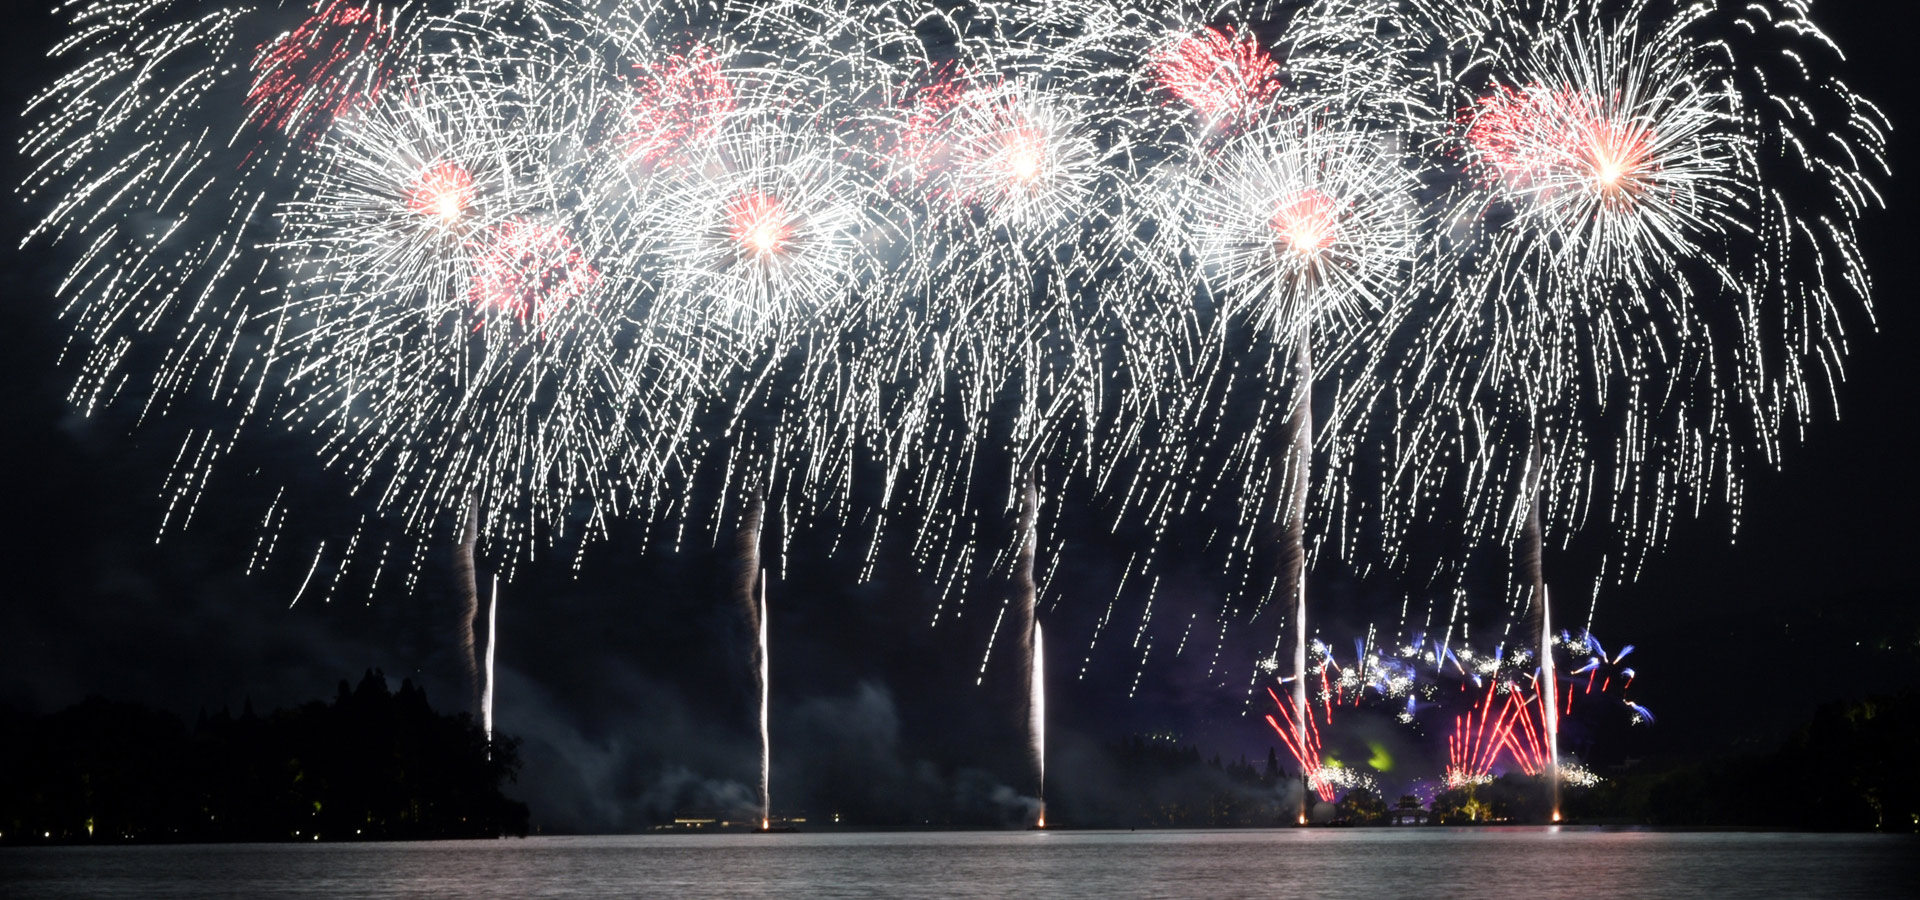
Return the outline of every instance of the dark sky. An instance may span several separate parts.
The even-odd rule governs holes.
[[[160,483],[177,447],[162,434],[78,416],[62,398],[72,375],[54,362],[65,333],[50,294],[57,262],[41,247],[8,254],[0,313],[0,422],[8,478],[0,479],[0,702],[45,712],[94,693],[143,701],[184,713],[251,701],[263,709],[331,695],[334,682],[374,666],[423,683],[438,706],[457,707],[462,693],[442,553],[429,557],[418,592],[388,588],[369,599],[349,590],[287,608],[306,568],[293,550],[262,574],[244,575],[266,489],[311,461],[298,444],[256,446],[231,475],[236,486],[190,528],[156,543]],[[1896,5],[1853,1],[1818,12],[1850,57],[1847,78],[1887,110],[1896,125],[1890,207],[1862,229],[1877,289],[1878,331],[1855,319],[1841,422],[1820,422],[1779,471],[1753,475],[1741,537],[1730,543],[1723,517],[1685,522],[1636,583],[1605,588],[1594,630],[1612,643],[1633,642],[1644,685],[1637,698],[1661,717],[1616,752],[1687,758],[1776,737],[1807,717],[1815,703],[1920,683],[1920,590],[1910,342],[1917,331],[1911,141],[1910,49],[1884,14]],[[745,626],[727,596],[726,557],[704,546],[671,553],[619,528],[577,579],[563,563],[534,567],[502,590],[499,727],[526,739],[527,769],[518,792],[550,828],[625,829],[688,805],[728,803],[755,777],[751,679],[744,670]],[[890,551],[873,583],[854,585],[846,561],[802,553],[773,592],[776,793],[796,805],[841,804],[897,819],[907,807],[991,808],[1023,777],[1017,668],[999,655],[977,687],[981,655],[1005,586],[983,585],[955,617],[930,628],[934,592]],[[1068,528],[1060,605],[1050,619],[1054,766],[1082,765],[1088,747],[1130,733],[1171,730],[1209,753],[1262,758],[1273,740],[1257,716],[1244,716],[1245,676],[1209,684],[1202,653],[1159,660],[1131,699],[1136,656],[1125,637],[1109,638],[1077,679],[1092,621],[1109,596],[1129,548]],[[41,60],[54,34],[42,10],[19,9],[4,38],[6,109],[51,75]],[[1168,571],[1160,640],[1219,588],[1218,573]],[[1380,594],[1334,566],[1314,572],[1315,591],[1375,604]],[[1582,544],[1547,565],[1589,571],[1595,551]],[[5,216],[11,248],[24,225],[15,203]],[[327,534],[324,517],[288,540]],[[321,479],[300,487],[322,497],[330,487]],[[1114,630],[1134,627],[1124,604]]]

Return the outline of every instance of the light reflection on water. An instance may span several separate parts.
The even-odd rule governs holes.
[[[906,833],[588,837],[402,844],[218,845],[0,849],[0,894],[10,898],[321,898],[697,896],[732,897],[1316,897],[1545,898],[1568,897],[1911,897],[1920,881],[1920,841],[1903,837],[1767,833],[1412,828],[1408,829],[1254,831]]]

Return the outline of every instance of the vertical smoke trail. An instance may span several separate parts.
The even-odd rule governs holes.
[[[490,745],[493,734],[493,708],[495,692],[495,652],[497,641],[497,615],[498,579],[496,574],[491,581],[490,599],[488,609],[488,630],[485,655],[485,677],[481,707],[484,730]]]
[[[770,696],[768,672],[768,640],[764,570],[761,565],[761,536],[765,505],[764,496],[757,491],[746,505],[736,537],[736,550],[741,561],[737,585],[737,593],[757,640],[753,663],[760,693],[759,728],[761,741],[760,804],[763,831],[770,828],[770,743],[769,734]]]
[[[1542,678],[1539,694],[1542,700],[1542,718],[1548,749],[1548,773],[1551,786],[1552,821],[1559,822],[1560,814],[1557,721],[1558,716],[1557,685],[1552,655],[1553,639],[1549,597],[1543,574],[1543,531],[1540,508],[1540,485],[1543,477],[1540,445],[1537,428],[1531,440],[1529,459],[1531,488],[1528,515],[1523,528],[1518,562],[1528,581],[1538,622],[1539,659]]]
[[[469,708],[477,712],[481,708],[478,664],[476,658],[476,629],[479,607],[477,589],[475,555],[477,540],[477,506],[470,506],[459,542],[455,545],[454,576],[462,610],[458,633],[467,683]]]
[[[1297,748],[1307,748],[1307,655],[1308,629],[1305,572],[1304,526],[1308,496],[1313,429],[1311,399],[1312,357],[1310,328],[1303,327],[1296,341],[1294,370],[1295,408],[1290,418],[1291,452],[1282,564],[1286,588],[1296,600],[1294,620],[1296,633],[1292,698],[1294,710],[1293,723]],[[1304,825],[1311,794],[1309,765],[1318,764],[1303,753],[1303,791],[1298,822]]]
[[[1040,627],[1037,618],[1037,582],[1035,578],[1035,564],[1037,552],[1037,522],[1039,497],[1033,474],[1029,473],[1023,486],[1020,520],[1020,546],[1016,570],[1016,589],[1019,593],[1020,605],[1025,614],[1029,691],[1029,723],[1030,749],[1036,778],[1037,794],[1041,803],[1037,825],[1043,828],[1045,823],[1044,788],[1044,674]]]

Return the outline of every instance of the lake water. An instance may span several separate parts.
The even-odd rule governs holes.
[[[1517,828],[1336,830],[987,833],[900,833],[588,837],[400,844],[224,845],[0,849],[0,895],[9,898],[482,898],[682,896],[707,897],[1318,897],[1529,898],[1589,897],[1908,898],[1920,896],[1920,840],[1888,836]]]

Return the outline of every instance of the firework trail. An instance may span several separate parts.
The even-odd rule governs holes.
[[[1300,687],[1295,687],[1296,696],[1291,703],[1281,701],[1269,688],[1269,694],[1286,720],[1285,727],[1270,714],[1265,717],[1266,722],[1282,740],[1301,768],[1302,779],[1307,789],[1318,795],[1323,802],[1334,802],[1333,785],[1319,776],[1325,767],[1321,763],[1321,758],[1317,728],[1309,717],[1301,716],[1302,705],[1299,701]],[[1308,801],[1303,799],[1297,823],[1305,825],[1307,815],[1305,805]],[[1304,683],[1304,677],[1295,679],[1297,683]]]
[[[1233,13],[1237,21],[1201,26],[1164,16],[1138,44],[1143,96],[1163,110],[1158,162],[1142,180],[1142,201],[1157,225],[1138,253],[1146,261],[1142,297],[1118,297],[1126,335],[1116,392],[1124,428],[1110,435],[1100,457],[1119,463],[1096,478],[1116,501],[1116,518],[1149,521],[1159,544],[1176,514],[1238,505],[1240,525],[1226,542],[1228,570],[1246,566],[1258,553],[1275,555],[1271,578],[1243,575],[1218,608],[1223,642],[1229,617],[1266,615],[1294,631],[1297,657],[1312,633],[1305,617],[1304,579],[1317,542],[1343,528],[1314,529],[1306,519],[1352,501],[1344,479],[1313,476],[1316,453],[1338,471],[1353,446],[1339,433],[1315,434],[1315,399],[1346,405],[1353,383],[1335,375],[1351,365],[1371,320],[1404,295],[1424,232],[1417,201],[1423,162],[1404,153],[1406,126],[1391,111],[1397,100],[1360,77],[1365,65],[1336,49],[1365,43],[1369,25],[1357,17],[1347,26],[1300,17],[1278,26],[1268,8],[1250,7]],[[1331,381],[1335,392],[1315,394],[1314,382]],[[1249,704],[1261,671],[1256,666],[1248,680]],[[1274,626],[1276,654],[1286,630]]]
[[[1359,311],[1384,305],[1384,295],[1402,281],[1411,258],[1414,223],[1407,194],[1411,184],[1407,171],[1377,151],[1372,134],[1338,134],[1314,124],[1250,133],[1225,150],[1223,161],[1205,173],[1188,195],[1197,198],[1197,261],[1209,285],[1226,300],[1226,315],[1247,315],[1272,332],[1293,358],[1285,370],[1269,372],[1275,384],[1290,385],[1290,401],[1279,416],[1285,435],[1275,526],[1280,568],[1275,594],[1294,600],[1295,666],[1303,666],[1310,627],[1306,618],[1307,518],[1309,511],[1314,443],[1315,330],[1331,335],[1335,354]],[[1305,720],[1303,699],[1296,688],[1295,723]]]
[[[488,617],[488,629],[485,662],[485,687],[481,702],[482,722],[487,738],[491,743],[493,732],[493,710],[495,691],[495,663],[497,635],[498,579],[496,575],[492,582],[489,598]]]
[[[1376,316],[1386,313],[1415,280],[1417,252],[1425,237],[1415,200],[1425,161],[1407,158],[1401,148],[1407,138],[1403,117],[1383,111],[1407,102],[1401,94],[1367,82],[1356,61],[1325,50],[1330,44],[1349,48],[1366,41],[1371,18],[1334,11],[1338,3],[1319,9],[1333,24],[1303,16],[1286,34],[1292,49],[1287,74],[1299,108],[1322,111],[1290,126],[1291,167],[1253,168],[1242,157],[1222,183],[1256,185],[1273,199],[1269,227],[1275,262],[1234,259],[1246,251],[1243,235],[1200,257],[1201,264],[1231,274],[1216,290],[1227,291],[1229,314],[1235,297],[1262,288],[1258,318],[1292,342],[1294,409],[1285,419],[1293,442],[1285,483],[1291,495],[1286,511],[1281,596],[1295,596],[1296,719],[1309,720],[1303,693],[1308,635],[1306,522],[1317,502],[1329,506],[1327,530],[1342,534],[1332,511],[1345,501],[1353,452],[1336,416],[1324,430],[1328,469],[1322,490],[1313,491],[1315,381],[1346,368]],[[1350,404],[1354,381],[1345,374],[1334,380],[1333,409]],[[1245,211],[1238,213],[1242,235],[1250,222]],[[1217,221],[1234,221],[1233,214],[1214,213]],[[1330,358],[1317,367],[1316,348]]]
[[[1044,796],[1044,772],[1045,724],[1043,647],[1037,611],[1038,585],[1035,579],[1035,562],[1038,540],[1037,527],[1040,499],[1034,480],[1030,477],[1023,489],[1020,520],[1020,550],[1017,561],[1015,583],[1022,612],[1023,632],[1026,638],[1029,743],[1040,807],[1036,826],[1045,828]]]
[[[1552,788],[1552,820],[1557,823],[1561,817],[1560,792],[1560,754],[1559,713],[1556,701],[1558,681],[1552,650],[1552,627],[1550,597],[1543,581],[1536,581],[1540,627],[1538,631],[1541,649],[1540,666],[1540,694],[1543,699],[1542,712],[1542,736],[1545,747],[1545,761]]]
[[[562,535],[587,501],[586,532],[594,533],[623,508],[622,487],[648,484],[663,464],[653,440],[681,421],[664,385],[675,371],[655,342],[607,304],[602,272],[621,268],[602,257],[592,212],[569,200],[584,168],[587,140],[574,120],[575,94],[549,60],[525,59],[514,64],[542,74],[543,94],[520,95],[502,78],[460,75],[410,77],[389,96],[344,114],[313,147],[326,162],[283,206],[284,236],[275,245],[289,273],[287,298],[276,312],[291,323],[278,360],[287,372],[281,421],[317,435],[323,460],[348,475],[354,488],[422,534],[435,532],[450,512],[464,523],[456,568],[467,621],[462,636],[477,713],[489,715],[493,680],[480,685],[473,664],[480,538],[510,560]],[[436,20],[427,30],[437,36],[454,25]]]
[[[1035,826],[1046,828],[1045,807],[1045,766],[1046,732],[1044,646],[1041,626],[1036,619],[1032,625],[1031,637],[1029,707],[1029,726],[1040,806]]]
[[[900,59],[863,124],[875,172],[911,241],[889,260],[884,277],[864,293],[839,426],[826,437],[856,449],[839,455],[849,460],[868,447],[879,468],[880,513],[872,532],[876,542],[886,526],[913,535],[912,555],[943,588],[936,624],[981,566],[1001,573],[1016,569],[1024,535],[1018,525],[1025,485],[1057,473],[1040,471],[1043,459],[1084,457],[1074,433],[1097,416],[1098,343],[1079,307],[1082,285],[1108,260],[1096,239],[1126,167],[1113,134],[1125,124],[1109,120],[1087,85],[1087,63],[1070,45],[1040,39],[1050,25],[995,7],[973,16],[927,16],[884,39]],[[1015,519],[1014,540],[989,540],[999,551],[977,556],[966,548],[1003,529]]]
[[[768,628],[766,600],[766,589],[763,575],[759,583],[760,589],[758,616],[758,653],[760,693],[759,725],[762,745],[760,783],[761,807],[761,826],[763,831],[770,829],[770,677],[768,646]]]
[[[1457,786],[1490,778],[1494,766],[1505,756],[1511,758],[1525,775],[1537,775],[1549,765],[1538,724],[1551,706],[1538,692],[1530,697],[1511,681],[1488,684],[1485,696],[1467,713],[1455,718],[1455,729],[1449,736],[1449,763],[1445,778],[1448,786]],[[1558,806],[1553,810],[1557,822]],[[1496,701],[1496,694],[1505,695]]]

